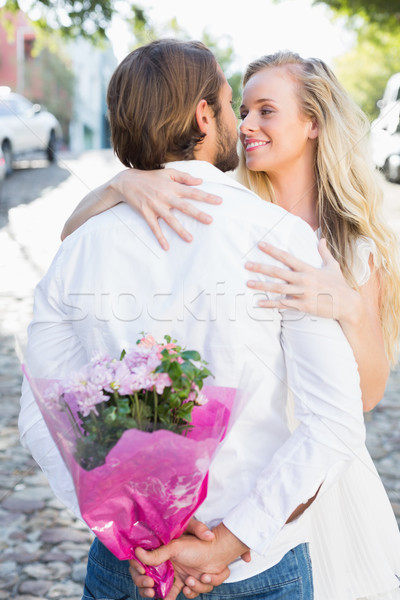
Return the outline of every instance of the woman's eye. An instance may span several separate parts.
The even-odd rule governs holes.
[[[271,114],[271,109],[270,109],[264,108],[266,109],[261,109],[261,115],[263,115],[263,116]]]
[[[247,114],[248,113],[240,113],[239,117],[242,121],[243,120],[246,118]]]

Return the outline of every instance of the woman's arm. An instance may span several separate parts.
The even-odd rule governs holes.
[[[192,240],[190,233],[184,228],[172,212],[174,208],[205,224],[209,224],[213,221],[211,216],[201,211],[185,200],[189,199],[212,204],[218,204],[222,202],[220,197],[205,192],[192,186],[198,186],[203,180],[173,169],[162,169],[154,171],[142,171],[134,169],[127,169],[119,173],[110,180],[92,191],[83,198],[65,224],[61,236],[62,241],[90,218],[108,209],[112,208],[121,202],[125,202],[139,213],[147,222],[163,249],[168,250],[168,244],[158,223],[160,217],[188,243]]]
[[[351,346],[357,362],[360,378],[364,411],[369,411],[382,399],[390,370],[385,351],[379,313],[379,276],[373,265],[374,260],[370,259],[371,275],[367,283],[360,287],[359,292],[353,289],[346,281],[337,262],[328,251],[325,241],[321,240],[319,248],[325,267],[317,269],[270,245],[262,243],[259,246],[262,251],[281,262],[285,267],[271,267],[259,263],[247,264],[246,268],[251,271],[262,274],[281,282],[252,280],[247,283],[249,287],[263,291],[280,294],[287,296],[284,300],[260,300],[258,306],[272,308],[292,308],[321,317],[332,318],[338,320]]]

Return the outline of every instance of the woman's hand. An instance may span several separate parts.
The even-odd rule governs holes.
[[[202,180],[171,168],[149,171],[129,169],[120,172],[109,181],[90,192],[81,201],[70,216],[64,226],[61,236],[62,241],[90,218],[113,207],[122,202],[126,203],[139,213],[147,222],[163,249],[168,250],[169,246],[157,219],[162,218],[184,241],[190,242],[193,238],[172,212],[174,208],[205,224],[212,223],[212,217],[186,200],[189,199],[211,204],[220,204],[223,200],[218,196],[207,193],[193,186],[201,184]]]
[[[260,243],[259,248],[265,253],[282,263],[283,268],[259,263],[247,263],[246,268],[253,272],[262,274],[280,281],[272,282],[251,280],[246,283],[249,287],[257,290],[279,294],[286,297],[275,300],[260,300],[257,305],[268,308],[293,309],[320,317],[337,319],[352,348],[358,366],[364,411],[368,411],[375,407],[383,396],[389,373],[389,363],[385,352],[380,315],[379,297],[380,293],[379,274],[375,268],[372,255],[369,264],[371,274],[369,279],[357,292],[346,281],[337,262],[328,251],[325,240],[320,240],[318,248],[324,264],[322,268],[315,268],[285,252],[265,243]]]
[[[320,240],[318,248],[324,263],[323,268],[316,268],[271,245],[261,242],[258,247],[265,253],[282,263],[283,268],[259,263],[246,263],[246,269],[279,280],[275,282],[254,280],[247,281],[248,287],[262,291],[280,294],[286,297],[280,300],[260,300],[257,304],[261,307],[299,310],[319,317],[332,318],[342,322],[357,317],[361,298],[358,292],[351,288],[342,274],[339,264],[332,256],[327,248],[325,240]]]
[[[218,196],[207,193],[194,187],[200,184],[203,180],[173,169],[167,168],[153,171],[141,171],[133,169],[129,169],[121,172],[111,180],[110,185],[119,195],[121,200],[139,212],[146,221],[163,249],[167,250],[169,247],[158,222],[159,218],[163,219],[181,238],[188,242],[192,241],[192,237],[172,212],[174,208],[204,224],[212,223],[212,217],[186,200],[190,199],[211,204],[220,204],[223,200]]]

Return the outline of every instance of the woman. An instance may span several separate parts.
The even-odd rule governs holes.
[[[247,282],[252,288],[284,295],[282,302],[260,301],[260,305],[269,308],[291,306],[305,312],[338,319],[352,347],[359,367],[364,409],[370,411],[382,398],[389,371],[389,361],[396,357],[400,309],[400,271],[395,237],[383,223],[380,213],[381,194],[367,159],[366,141],[368,124],[363,114],[351,101],[330,70],[323,62],[315,59],[304,60],[290,51],[264,57],[250,64],[245,74],[240,129],[242,160],[238,175],[242,182],[266,200],[274,202],[307,221],[321,239],[319,247],[325,266],[317,270],[270,246],[260,244],[260,249],[281,261],[285,269],[269,268],[261,264],[246,265],[250,271],[267,275],[268,279]],[[360,598],[399,598],[400,554],[399,532],[388,500],[369,455],[365,451],[336,484],[310,507],[314,531],[310,546],[313,560],[316,599],[321,600],[354,600]],[[206,216],[191,205],[175,199],[157,201],[158,190],[171,177],[171,194],[177,189],[176,179],[192,184],[199,183],[181,174],[164,172],[146,173],[127,170],[83,201],[66,225],[64,236],[89,217],[125,199],[144,215],[162,245],[167,247],[156,219],[161,216],[185,239],[191,239],[168,210],[174,206],[206,223]],[[206,197],[194,189],[180,186],[176,196],[214,202],[215,198]],[[292,426],[296,426],[289,400],[288,417]],[[143,199],[143,184],[147,187],[150,200]]]

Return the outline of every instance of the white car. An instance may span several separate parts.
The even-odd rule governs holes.
[[[14,159],[30,152],[39,150],[45,152],[49,162],[55,161],[57,140],[61,137],[61,128],[57,118],[37,104],[33,104],[23,96],[12,92],[9,87],[0,87],[0,144],[6,163],[7,173],[11,172]]]
[[[370,139],[373,162],[383,173],[387,180],[394,182],[400,182],[400,100],[392,105],[389,113],[385,114],[385,119],[378,117],[371,125],[371,134]]]

